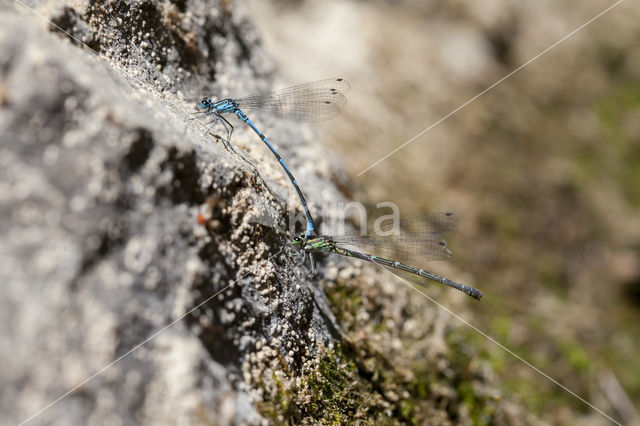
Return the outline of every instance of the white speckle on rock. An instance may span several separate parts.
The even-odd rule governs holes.
[[[156,240],[147,236],[142,237],[134,237],[128,242],[124,252],[124,264],[126,268],[133,272],[140,273],[144,271],[151,261],[155,253],[156,245]]]

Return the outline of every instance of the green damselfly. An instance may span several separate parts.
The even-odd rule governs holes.
[[[476,288],[458,283],[436,274],[389,258],[400,259],[414,259],[418,258],[424,261],[442,260],[450,258],[452,253],[444,239],[443,235],[457,228],[458,220],[454,214],[449,212],[439,212],[408,219],[397,224],[392,224],[368,230],[365,235],[354,233],[338,236],[323,236],[307,240],[303,246],[304,251],[310,254],[314,252],[330,252],[371,262],[408,281],[426,288],[428,281],[434,281],[459,290],[478,300],[482,298],[482,292]],[[303,245],[303,237],[295,237],[291,243],[295,245]],[[358,250],[365,251],[372,254],[364,253]]]

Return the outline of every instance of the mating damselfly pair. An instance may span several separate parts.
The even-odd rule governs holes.
[[[341,236],[326,236],[311,238],[316,229],[305,198],[297,181],[279,154],[263,133],[256,127],[243,110],[261,110],[279,118],[301,121],[321,121],[333,118],[346,103],[345,93],[351,87],[344,78],[332,78],[288,88],[273,92],[269,92],[237,98],[231,98],[215,101],[208,97],[204,97],[199,104],[204,113],[212,117],[211,128],[220,122],[227,132],[227,141],[229,145],[233,127],[223,114],[232,113],[251,128],[267,146],[283,168],[294,187],[302,204],[307,223],[306,231],[299,237],[293,238],[292,243],[299,246],[307,253],[320,252],[331,252],[371,262],[414,284],[425,286],[427,281],[435,281],[461,291],[478,300],[482,297],[482,293],[475,288],[457,283],[434,273],[389,258],[399,259],[442,260],[451,257],[451,251],[442,236],[457,227],[458,221],[453,213],[436,213],[419,217],[401,222],[397,230],[390,235],[383,229],[385,236],[375,235],[369,232],[364,236],[353,234]],[[362,249],[370,253],[356,251]]]

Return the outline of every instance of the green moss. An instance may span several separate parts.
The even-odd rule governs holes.
[[[325,292],[330,302],[334,309],[337,319],[347,327],[351,326],[353,324],[353,320],[357,315],[358,310],[363,302],[360,293],[353,288],[343,285],[340,283],[336,283],[332,288],[326,290]]]
[[[302,372],[305,378],[300,381],[300,385],[287,389],[274,370],[273,379],[277,386],[277,391],[272,398],[259,405],[260,413],[278,423],[284,422],[293,424],[309,422],[323,424],[344,424],[346,419],[364,417],[362,407],[367,407],[367,414],[374,416],[380,412],[375,407],[367,406],[365,397],[371,393],[371,387],[358,378],[356,364],[347,358],[340,345],[332,350],[322,349],[316,367],[311,371]]]
[[[277,386],[277,390],[273,398],[273,399],[257,405],[263,416],[264,416],[278,422],[280,417],[289,418],[293,418],[297,415],[295,407],[291,403],[295,397],[293,390],[286,388],[275,370],[272,370],[272,377]]]
[[[357,395],[352,393],[357,390],[353,386],[355,366],[352,361],[348,361],[344,356],[339,346],[336,350],[329,350],[320,360],[317,371],[311,374],[308,379],[308,386],[310,391],[311,401],[309,415],[314,418],[324,418],[329,419],[331,423],[339,424],[343,417],[355,414],[357,399]]]
[[[401,417],[405,419],[410,423],[416,423],[416,419],[414,417],[416,410],[416,406],[411,400],[406,400],[401,403],[400,412]]]
[[[636,81],[621,83],[610,95],[596,103],[594,107],[603,129],[604,141],[609,157],[619,159],[620,164],[611,164],[601,172],[613,177],[619,185],[625,198],[634,206],[640,206],[640,141],[629,140],[625,133],[625,124],[634,119],[634,110],[640,109],[640,84]],[[603,164],[600,160],[597,164]]]
[[[562,341],[557,344],[564,357],[575,371],[581,373],[585,373],[591,371],[591,361],[589,356],[582,346],[572,341]]]
[[[499,401],[489,393],[477,390],[489,388],[483,375],[478,372],[477,351],[473,348],[481,339],[464,329],[455,329],[445,334],[447,353],[416,350],[415,343],[402,341],[401,327],[388,329],[382,303],[390,303],[381,294],[363,291],[356,279],[333,283],[324,289],[343,332],[341,343],[331,349],[319,348],[316,359],[303,365],[299,371],[281,370],[272,377],[278,391],[271,393],[259,407],[262,414],[277,423],[306,424],[435,424],[434,419],[452,423],[471,421],[475,424],[502,424],[504,419],[500,414]],[[401,339],[403,349],[378,343],[391,342],[395,339]],[[358,321],[364,311],[370,319],[364,325]],[[402,310],[405,315],[416,315],[412,306]],[[424,324],[424,334],[433,331],[428,324]]]
[[[505,342],[508,336],[508,333],[511,327],[511,320],[509,317],[501,316],[496,316],[491,323],[491,327],[497,339]]]

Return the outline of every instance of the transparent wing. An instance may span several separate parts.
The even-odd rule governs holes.
[[[276,117],[298,121],[323,121],[333,118],[346,103],[348,99],[343,95],[350,89],[350,84],[342,78],[332,78],[324,80],[299,85],[272,92],[257,94],[235,99],[241,110],[263,110]]]
[[[421,264],[426,261],[445,260],[452,256],[452,252],[442,235],[457,228],[459,219],[451,212],[439,212],[416,217],[401,221],[397,224],[387,223],[378,227],[369,228],[366,235],[355,232],[340,236],[333,236],[332,238],[338,246],[341,246],[377,256],[412,263]]]
[[[432,232],[430,233],[408,234],[393,235],[384,237],[349,235],[332,237],[333,241],[339,246],[362,252],[384,258],[408,262],[411,263],[414,261],[418,263],[427,261],[444,260],[448,259],[452,256],[452,252],[443,237],[439,233]]]
[[[382,237],[387,234],[394,233],[404,234],[437,233],[441,235],[454,231],[458,227],[459,221],[456,215],[450,212],[436,212],[402,220],[395,224],[391,221],[387,221],[378,227],[371,227],[367,229],[365,235],[372,237]],[[345,234],[351,236],[362,236],[359,230]]]

